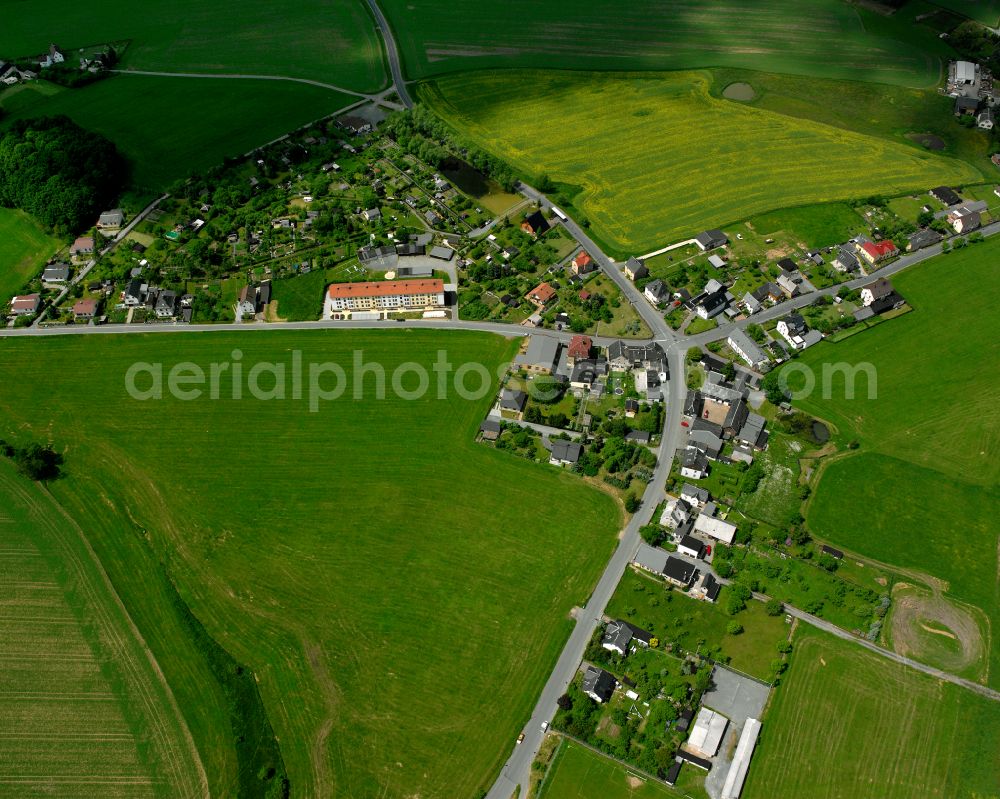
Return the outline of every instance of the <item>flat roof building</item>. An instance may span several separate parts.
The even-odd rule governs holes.
[[[686,743],[690,750],[696,754],[706,757],[714,757],[720,746],[729,722],[726,717],[706,707],[702,707],[699,712]]]

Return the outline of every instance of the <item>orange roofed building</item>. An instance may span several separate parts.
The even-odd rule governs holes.
[[[438,279],[426,279],[422,280],[398,280],[333,284],[329,286],[327,300],[327,313],[336,313],[358,311],[388,311],[407,310],[444,307],[445,303],[443,280]]]
[[[547,282],[543,282],[530,291],[526,296],[527,299],[538,307],[542,308],[554,299],[557,294],[556,290]]]

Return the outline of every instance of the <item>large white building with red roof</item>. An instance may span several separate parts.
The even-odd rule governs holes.
[[[878,242],[865,242],[859,245],[858,252],[865,261],[872,265],[898,255],[898,250],[892,240],[885,240]]]
[[[438,279],[423,279],[419,280],[395,280],[331,284],[328,288],[326,306],[327,315],[356,312],[415,310],[444,307],[445,301],[443,280]]]

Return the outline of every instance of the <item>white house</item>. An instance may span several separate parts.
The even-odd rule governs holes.
[[[952,226],[956,233],[960,234],[974,230],[981,226],[981,215],[979,211],[971,209],[966,206],[961,206],[948,214],[947,219]]]
[[[879,278],[861,289],[861,298],[864,306],[869,306],[874,302],[890,295],[894,291],[893,286],[889,280],[884,278]]]
[[[736,329],[728,336],[727,343],[731,349],[752,368],[757,369],[769,362],[767,356],[749,336],[741,330]]]

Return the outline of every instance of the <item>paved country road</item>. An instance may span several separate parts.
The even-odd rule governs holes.
[[[393,33],[388,21],[375,0],[367,0],[368,4],[383,38],[387,57],[389,64],[392,82],[400,100],[406,108],[412,108],[414,104],[408,92],[405,79],[402,70],[398,47]]]

